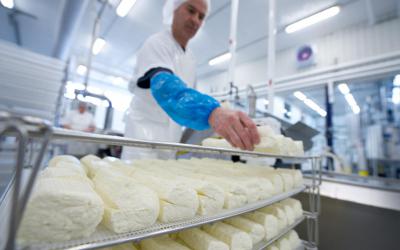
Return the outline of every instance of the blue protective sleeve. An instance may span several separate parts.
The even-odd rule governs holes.
[[[208,121],[210,115],[214,109],[220,106],[219,102],[210,96],[201,93],[191,88],[188,88],[184,82],[178,77],[168,72],[161,72],[152,77],[150,87],[152,95],[164,111],[176,122],[181,125],[197,130],[205,130],[210,128]]]

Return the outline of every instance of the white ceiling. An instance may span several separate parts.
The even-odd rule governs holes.
[[[303,43],[310,39],[323,35],[353,24],[368,21],[368,17],[365,0],[277,0],[277,51]],[[101,22],[100,34],[108,43],[102,52],[94,58],[94,66],[107,69],[114,69],[128,75],[132,73],[135,62],[135,53],[147,37],[163,28],[161,13],[164,0],[138,0],[135,6],[124,19],[115,15],[115,6],[120,0],[112,0],[110,5],[106,9]],[[19,15],[17,19],[19,23],[21,34],[22,46],[39,53],[52,56],[57,42],[57,38],[61,32],[61,21],[66,4],[70,1],[84,1],[82,0],[14,0],[17,8],[38,17],[34,19]],[[203,28],[190,44],[198,58],[199,72],[199,77],[218,72],[221,68],[208,66],[208,60],[228,50],[228,43],[230,12],[230,0],[212,0],[212,11]],[[267,22],[268,0],[242,0],[239,7],[238,28],[238,64],[266,56],[268,27]],[[75,56],[78,63],[85,64],[89,48],[94,17],[101,4],[95,0],[84,0],[89,2],[70,45],[70,55]],[[300,32],[289,35],[282,31],[285,26],[295,21],[336,4],[342,5],[342,11],[338,16]],[[398,0],[371,0],[374,16],[378,21],[397,14],[399,6]],[[15,43],[15,33],[7,18],[10,11],[0,6],[0,38]],[[76,22],[70,18],[68,22]]]

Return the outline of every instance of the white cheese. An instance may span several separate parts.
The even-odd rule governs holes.
[[[293,210],[295,215],[295,219],[299,219],[303,214],[303,212],[302,205],[300,201],[292,198],[289,198],[285,200],[280,203],[291,206]]]
[[[270,206],[266,207],[265,207],[258,210],[257,211],[268,214],[274,215],[278,220],[278,232],[282,231],[283,230],[288,226],[288,222],[286,214],[281,208],[273,205]]]
[[[90,236],[102,219],[104,207],[101,198],[95,193],[88,181],[83,181],[74,179],[52,178],[39,178],[31,196],[20,227],[19,236],[21,242],[47,242],[62,241]]]
[[[89,178],[93,178],[97,170],[101,168],[109,168],[111,165],[108,163],[102,160],[98,157],[93,155],[88,155],[80,159],[82,165],[84,168]]]
[[[289,225],[293,224],[295,220],[295,216],[294,211],[290,205],[288,205],[280,203],[277,203],[272,206],[276,206],[280,208],[285,212],[288,224]]]
[[[138,248],[130,242],[129,243],[121,244],[105,248],[101,248],[100,250],[138,250]]]
[[[57,165],[57,163],[62,162],[66,162],[78,165],[80,165],[80,164],[79,160],[75,157],[70,155],[58,155],[60,156],[56,156],[51,159],[48,164],[49,167],[52,167]]]
[[[229,245],[231,250],[248,250],[252,249],[252,240],[250,236],[245,232],[225,223],[221,222],[216,222],[216,223],[205,225],[201,228],[205,231],[211,235]]]
[[[299,247],[300,245],[301,247],[301,241],[296,231],[292,230],[285,235],[285,236],[287,240],[288,240],[290,244],[292,249],[295,249]]]
[[[194,250],[229,250],[229,246],[223,242],[219,240],[207,233],[203,231],[198,228],[194,228],[186,230],[185,230],[178,233],[179,238],[183,240],[188,246]]]
[[[145,186],[136,184],[134,179],[119,175],[114,172],[110,169],[99,169],[93,179],[96,192],[101,196],[105,204],[105,211],[103,221],[102,223],[111,230],[117,233],[123,233],[135,230],[142,229],[155,223],[160,210],[158,197],[155,192]]]
[[[250,220],[240,216],[235,216],[237,217],[230,218],[224,221],[224,222],[233,226],[247,233],[251,236],[253,245],[258,243],[264,239],[265,237],[265,232],[264,225],[259,224]]]
[[[278,235],[278,221],[277,217],[271,214],[262,213],[262,212],[255,211],[253,212],[247,213],[243,215],[246,218],[251,220],[264,226],[265,233],[265,237],[268,241],[277,235]]]
[[[279,249],[280,250],[292,250],[292,248],[290,242],[285,238],[280,238],[282,239],[278,240],[276,244]]]

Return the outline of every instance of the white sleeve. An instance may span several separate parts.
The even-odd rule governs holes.
[[[138,54],[137,63],[135,72],[137,78],[143,77],[145,73],[151,69],[159,67],[166,68],[172,71],[174,71],[173,61],[174,59],[173,49],[168,47],[168,43],[166,43],[159,38],[161,37],[153,37],[147,40],[141,49]]]

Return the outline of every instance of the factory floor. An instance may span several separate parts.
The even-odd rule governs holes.
[[[321,214],[319,224],[319,250],[396,250],[400,249],[400,236],[399,232],[400,226],[400,212],[392,210],[363,205],[351,202],[334,199],[321,196]],[[296,229],[302,239],[306,239],[307,232],[305,221]],[[307,194],[300,194],[297,198],[301,199],[303,204],[309,200]]]

